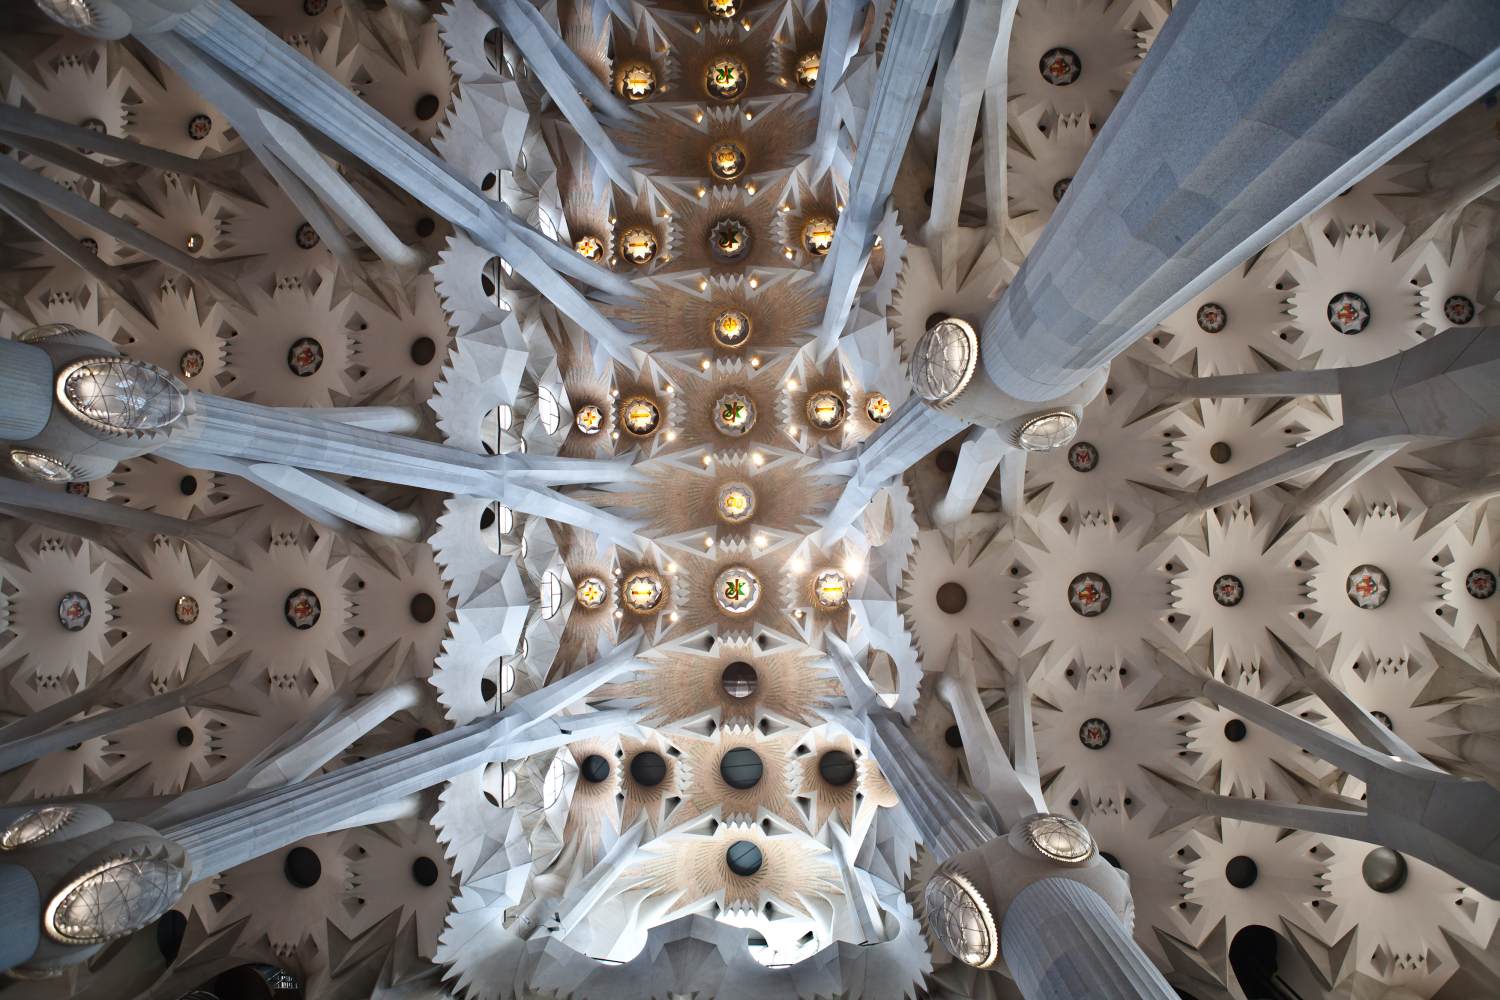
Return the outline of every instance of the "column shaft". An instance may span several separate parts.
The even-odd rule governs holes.
[[[52,381],[53,369],[50,357],[41,348],[9,339],[0,339],[0,439],[16,442],[28,440],[41,432],[50,418],[52,403]]]

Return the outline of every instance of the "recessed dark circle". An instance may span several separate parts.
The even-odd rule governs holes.
[[[411,868],[411,873],[414,881],[421,886],[428,887],[433,885],[438,881],[439,871],[437,864],[430,858],[424,856],[414,859]]]
[[[423,217],[418,219],[415,224],[415,230],[418,237],[424,239],[430,236],[435,232],[436,226],[435,220],[430,217]]]
[[[637,753],[630,762],[629,771],[631,778],[636,784],[646,787],[655,787],[665,779],[667,772],[666,760],[659,754],[650,750]]]
[[[1232,742],[1238,742],[1244,739],[1247,734],[1247,728],[1245,723],[1239,719],[1231,719],[1224,724],[1224,734],[1227,739]]]
[[[429,623],[436,615],[436,602],[430,594],[420,593],[412,597],[409,604],[409,611],[412,618],[419,623]]]
[[[944,740],[949,747],[957,749],[963,747],[963,741],[961,732],[957,724],[948,726],[944,734]]]
[[[414,106],[414,112],[417,118],[422,121],[427,121],[433,118],[438,112],[440,108],[440,102],[436,95],[426,94],[418,98]]]
[[[430,738],[434,735],[431,730],[425,727],[420,727],[413,732],[412,742],[420,742]]]
[[[935,463],[940,472],[951,477],[956,468],[957,462],[957,453],[950,449],[942,449],[936,456]]]
[[[195,741],[195,733],[190,727],[182,726],[177,729],[175,736],[177,744],[182,747],[191,747]]]
[[[756,874],[763,865],[763,855],[760,849],[754,844],[748,841],[735,841],[726,851],[726,861],[731,871],[740,876],[748,876]]]
[[[720,771],[723,779],[730,787],[741,790],[749,789],[757,785],[763,776],[764,767],[760,757],[755,751],[745,747],[736,747],[725,753],[720,762]]]
[[[608,778],[611,770],[608,761],[601,755],[593,754],[588,756],[581,762],[580,773],[586,781],[596,784],[601,783]]]
[[[483,678],[480,683],[481,696],[484,701],[489,702],[493,701],[498,691],[495,681],[489,678]]]
[[[724,691],[728,696],[737,699],[746,699],[756,692],[758,685],[758,675],[753,666],[744,661],[733,661],[726,666],[721,677],[721,684]]]
[[[409,353],[413,363],[420,366],[428,365],[436,356],[436,343],[431,337],[423,336],[417,338],[412,342]]]
[[[957,614],[964,610],[967,604],[968,598],[965,587],[961,584],[954,582],[948,582],[941,585],[937,590],[936,601],[938,608],[946,614]]]
[[[1232,456],[1232,451],[1231,447],[1227,442],[1216,442],[1210,447],[1209,454],[1211,460],[1218,464],[1224,464],[1229,462]]]
[[[182,495],[187,496],[194,495],[198,489],[198,482],[195,476],[189,475],[184,475],[179,482],[179,489]]]
[[[284,863],[284,874],[289,883],[299,888],[310,888],[317,884],[321,876],[321,862],[317,854],[309,848],[301,846],[290,849],[286,856]]]
[[[155,927],[157,947],[162,956],[169,964],[174,961],[179,952],[187,926],[187,918],[183,913],[174,909],[166,911],[157,921]]]
[[[238,966],[221,974],[213,980],[211,995],[223,1000],[300,1000],[304,996],[301,985],[293,975],[281,968],[265,964],[255,963]]]
[[[853,781],[857,769],[853,758],[842,750],[832,749],[823,754],[818,763],[819,773],[823,780],[831,785],[843,787]]]
[[[1395,892],[1403,886],[1408,874],[1407,862],[1401,854],[1389,848],[1380,847],[1371,851],[1363,860],[1361,868],[1363,877],[1368,886],[1375,891],[1382,893]]]
[[[1233,858],[1226,864],[1225,871],[1226,880],[1234,887],[1240,889],[1247,889],[1256,882],[1258,875],[1258,866],[1254,860],[1244,855],[1240,855]]]

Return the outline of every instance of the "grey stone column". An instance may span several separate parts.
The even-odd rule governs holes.
[[[1023,997],[1031,1000],[1176,1000],[1176,993],[1135,942],[1127,928],[1096,892],[1071,878],[1051,877],[1035,882],[1017,894],[1004,916],[1001,931],[1001,952]]]
[[[1050,400],[1081,382],[1198,292],[1456,112],[1500,83],[1500,5],[1490,0],[1430,0],[1419,4],[1353,0],[1186,0],[1180,2],[1101,133],[1041,240],[983,326],[983,364],[996,387],[1022,400]]]
[[[41,433],[50,417],[52,407],[53,367],[51,358],[37,346],[0,338],[0,439],[16,442],[25,441]]]
[[[0,864],[0,971],[7,970],[29,959],[35,951],[39,942],[41,922],[41,902],[38,887],[31,873],[20,865]]]

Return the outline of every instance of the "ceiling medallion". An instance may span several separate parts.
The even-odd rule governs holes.
[[[1074,611],[1082,617],[1096,617],[1107,611],[1112,601],[1112,593],[1110,585],[1104,577],[1096,573],[1086,572],[1076,576],[1070,583],[1068,589],[1068,601]]]
[[[865,411],[868,418],[873,422],[879,424],[884,423],[891,415],[894,409],[887,397],[877,391],[867,396],[865,402]]]
[[[1055,449],[1070,442],[1078,430],[1078,418],[1070,411],[1055,411],[1034,417],[1026,421],[1019,430],[1017,440],[1020,447],[1028,451],[1046,451]]]
[[[979,346],[978,337],[972,326],[963,320],[950,317],[940,321],[927,330],[919,340],[913,352],[909,370],[913,388],[921,398],[940,407],[952,402],[967,387],[977,367]]]
[[[712,61],[707,68],[705,74],[705,84],[707,91],[711,96],[724,100],[732,100],[740,96],[746,89],[748,82],[748,71],[744,63],[737,57],[730,55],[723,55]]]
[[[624,402],[621,407],[621,421],[627,431],[636,436],[648,436],[657,429],[660,419],[660,413],[656,403],[643,397],[634,397]]]
[[[807,220],[802,227],[802,243],[805,250],[812,255],[819,257],[827,256],[833,244],[836,228],[835,220],[825,217],[814,217]]]
[[[729,218],[717,221],[709,232],[709,244],[711,252],[719,259],[727,261],[734,261],[743,257],[748,253],[751,243],[751,235],[747,226],[738,219]]]
[[[1111,736],[1110,726],[1103,719],[1095,717],[1085,720],[1081,725],[1079,731],[1079,739],[1083,746],[1092,750],[1099,750],[1104,748],[1109,744]]]
[[[728,19],[736,17],[739,12],[738,0],[706,0],[705,5],[707,12],[714,17]]]
[[[1069,817],[1053,814],[1043,814],[1032,817],[1023,824],[1024,835],[1029,843],[1042,855],[1055,862],[1074,864],[1087,860],[1093,855],[1095,847],[1089,831],[1076,820]]]
[[[760,583],[752,571],[742,566],[732,566],[719,574],[715,582],[715,599],[721,610],[733,615],[742,615],[751,611],[757,605],[760,594]]]
[[[1466,296],[1460,295],[1454,295],[1446,299],[1443,308],[1445,318],[1453,325],[1466,325],[1473,320],[1476,314],[1476,308],[1472,300]]]
[[[315,227],[308,222],[304,222],[296,229],[294,237],[297,246],[302,249],[314,249],[320,242],[320,237]]]
[[[65,488],[65,492],[70,495],[87,497],[89,494],[89,483],[82,481],[74,481],[66,484]]]
[[[846,576],[838,570],[828,569],[817,574],[812,581],[812,590],[814,602],[821,610],[830,611],[844,607],[848,601],[849,582]]]
[[[604,251],[603,243],[598,237],[591,235],[583,235],[576,240],[574,246],[576,252],[581,256],[590,261],[596,262],[602,259]]]
[[[827,390],[820,390],[809,395],[805,405],[807,417],[814,427],[824,430],[836,429],[844,420],[846,411],[844,400],[837,393]]]
[[[737,348],[744,345],[749,339],[751,331],[751,321],[746,314],[738,310],[730,309],[719,314],[714,321],[712,331],[714,340],[721,346],[728,348]]]
[[[731,181],[738,179],[744,172],[747,164],[747,157],[743,147],[737,141],[725,140],[715,144],[709,149],[708,164],[710,173],[718,180]]]
[[[735,875],[742,877],[753,876],[761,870],[764,860],[763,853],[760,848],[750,841],[740,840],[731,844],[726,850],[726,864]]]
[[[616,90],[623,97],[632,102],[643,100],[653,95],[658,87],[653,69],[645,63],[627,63],[619,70],[616,80]]]
[[[1099,460],[1099,452],[1096,446],[1088,442],[1076,442],[1068,449],[1068,464],[1075,471],[1083,473],[1092,471],[1097,467]]]
[[[1390,582],[1386,573],[1378,567],[1368,564],[1363,564],[1350,571],[1347,579],[1346,592],[1350,600],[1357,607],[1368,610],[1377,609],[1387,602],[1390,594]]]
[[[200,606],[197,599],[189,595],[183,595],[176,598],[173,605],[173,612],[174,618],[180,625],[192,625],[198,620],[200,612]]]
[[[205,366],[205,355],[198,349],[188,349],[182,353],[179,359],[179,373],[185,379],[191,379],[201,374]]]
[[[714,405],[713,420],[715,427],[723,434],[734,437],[742,436],[752,429],[756,420],[756,412],[754,404],[746,394],[738,392],[731,392],[720,397]]]
[[[25,813],[9,824],[0,835],[0,851],[10,851],[33,845],[51,837],[76,817],[78,811],[68,806],[45,806]]]
[[[814,87],[817,81],[820,67],[820,52],[811,50],[800,57],[796,65],[796,78],[799,85],[809,88]]]
[[[90,622],[92,614],[91,603],[88,597],[78,592],[68,592],[59,600],[58,611],[59,622],[66,631],[75,632],[83,630]]]
[[[1212,302],[1201,305],[1196,314],[1196,321],[1201,330],[1207,333],[1216,334],[1223,331],[1227,326],[1227,311],[1222,305]]]
[[[192,116],[189,120],[186,127],[187,135],[195,141],[205,140],[212,133],[213,122],[210,116],[200,113]]]
[[[196,254],[203,249],[204,243],[204,239],[200,234],[192,233],[187,235],[184,241],[185,249],[190,253]]]
[[[300,588],[291,592],[286,599],[284,609],[284,616],[288,624],[299,630],[307,630],[313,628],[318,622],[321,616],[321,605],[318,597],[312,590]]]
[[[1386,713],[1377,709],[1372,709],[1369,714],[1382,724],[1387,729],[1394,732],[1394,723],[1390,716]]]
[[[1497,587],[1497,578],[1495,573],[1485,568],[1476,568],[1467,575],[1465,582],[1466,590],[1471,597],[1482,600],[1490,598],[1495,594]]]
[[[287,359],[288,368],[296,376],[305,378],[313,375],[320,369],[324,359],[324,350],[315,338],[306,337],[298,340],[289,348]]]
[[[64,462],[44,452],[21,448],[12,448],[9,454],[12,465],[31,479],[49,483],[66,483],[78,477],[76,471]]]
[[[595,610],[603,606],[608,596],[609,589],[604,580],[597,576],[588,576],[578,583],[575,589],[575,598],[578,605],[587,610]]]
[[[625,582],[622,588],[622,597],[627,608],[636,614],[648,614],[656,610],[661,603],[665,592],[665,588],[661,578],[653,573],[643,571],[632,574]]]
[[[1075,82],[1081,74],[1081,60],[1074,51],[1058,46],[1046,52],[1039,61],[1039,69],[1044,80],[1055,86],[1066,86]]]
[[[745,661],[733,661],[726,666],[721,675],[721,686],[725,694],[737,700],[742,700],[754,694],[758,686],[758,676],[753,666]]]
[[[113,433],[157,431],[172,425],[182,417],[186,408],[185,393],[169,374],[151,363],[132,359],[103,357],[80,360],[67,365],[58,375],[56,396],[68,414],[92,429]]]
[[[1213,597],[1218,604],[1225,607],[1233,607],[1241,603],[1245,595],[1245,587],[1243,582],[1238,576],[1225,574],[1217,578],[1213,585]]]
[[[180,867],[163,858],[115,856],[85,870],[57,892],[44,909],[42,924],[49,938],[65,944],[94,944],[120,937],[139,929],[154,920],[177,899],[186,880]]]
[[[1355,292],[1343,292],[1334,296],[1328,303],[1327,314],[1330,325],[1340,334],[1352,336],[1361,333],[1368,327],[1372,317],[1370,306],[1365,298]]]
[[[717,508],[719,517],[728,523],[741,523],[747,520],[753,515],[755,508],[755,496],[750,486],[741,482],[729,482],[720,488],[717,499]]]
[[[603,427],[604,419],[603,409],[594,404],[584,404],[578,408],[575,414],[575,426],[583,434],[592,436],[598,434]]]
[[[641,226],[633,226],[624,230],[620,237],[620,249],[625,258],[637,265],[647,264],[656,256],[658,245],[657,237],[652,230]]]
[[[980,893],[964,876],[956,872],[939,872],[929,879],[924,889],[923,898],[929,929],[942,947],[960,961],[975,968],[990,968],[999,958],[999,936],[992,914]]]

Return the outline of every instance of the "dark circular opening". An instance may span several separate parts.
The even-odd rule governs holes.
[[[435,95],[425,94],[418,98],[414,107],[414,112],[417,118],[422,121],[427,121],[433,118],[438,112],[440,108],[440,101]]]
[[[665,779],[667,772],[666,761],[661,755],[653,751],[642,751],[633,757],[629,766],[629,772],[632,779],[636,784],[647,787],[655,787]]]
[[[729,696],[736,699],[744,699],[754,694],[758,686],[758,676],[753,666],[744,661],[734,661],[726,666],[721,677],[721,682],[724,692]]]
[[[1210,449],[1209,453],[1211,460],[1218,464],[1224,464],[1230,461],[1232,454],[1232,449],[1228,443],[1220,441],[1213,444]]]
[[[195,476],[189,475],[184,475],[179,482],[179,489],[182,495],[187,496],[195,494],[198,488],[198,482]]]
[[[413,340],[410,349],[410,357],[413,363],[420,366],[428,365],[436,356],[436,343],[431,337],[423,336]]]
[[[195,741],[195,733],[190,727],[182,726],[177,729],[175,736],[177,744],[182,747],[191,747]]]
[[[434,220],[430,217],[423,217],[418,219],[415,225],[415,230],[418,237],[424,239],[431,236],[435,232],[436,224]]]
[[[481,511],[480,524],[481,530],[489,528],[495,522],[495,514],[493,508],[488,505]]]
[[[1240,855],[1233,858],[1226,864],[1225,871],[1226,880],[1234,887],[1240,889],[1247,889],[1256,882],[1258,875],[1258,866],[1254,860],[1244,855]]]
[[[284,863],[284,875],[291,884],[299,888],[310,888],[317,884],[321,876],[321,862],[317,854],[309,848],[300,846],[292,849],[287,853]]]
[[[944,734],[944,739],[949,747],[957,749],[963,746],[962,734],[957,724],[948,726]]]
[[[609,763],[602,755],[593,754],[586,757],[580,765],[580,773],[586,781],[596,784],[601,783],[609,777],[611,769]]]
[[[481,189],[484,191],[489,191],[493,189],[497,182],[497,175],[493,172],[485,175],[481,183]]]
[[[420,593],[411,598],[409,605],[409,611],[412,618],[419,623],[429,623],[436,615],[436,602],[430,594]]]
[[[291,1000],[304,997],[303,990],[296,978],[284,970],[274,966],[256,963],[239,966],[222,973],[213,980],[211,991],[219,1000]]]
[[[1232,742],[1238,742],[1244,739],[1247,734],[1247,728],[1244,722],[1239,719],[1231,719],[1224,724],[1224,734],[1226,738]]]
[[[432,737],[433,733],[427,727],[420,727],[413,733],[412,742],[420,742]]]
[[[936,596],[936,601],[940,610],[947,614],[957,614],[965,609],[968,599],[966,590],[963,585],[955,582],[949,582],[941,585],[938,589]]]
[[[1408,871],[1404,856],[1390,848],[1380,847],[1371,851],[1362,862],[1362,875],[1368,886],[1375,891],[1382,893],[1393,893],[1404,885]]]
[[[187,918],[183,913],[174,909],[166,911],[157,921],[155,927],[157,948],[168,964],[175,960],[180,950],[187,926]]]
[[[439,877],[439,870],[437,864],[430,858],[424,856],[414,859],[411,868],[412,879],[420,886],[429,887],[435,884]]]
[[[730,787],[742,790],[751,788],[758,784],[763,775],[764,769],[761,759],[755,751],[745,747],[737,747],[730,750],[721,758],[720,769],[722,778]]]
[[[763,855],[760,849],[754,844],[748,841],[735,841],[726,851],[726,861],[731,871],[740,876],[748,876],[753,875],[759,871],[763,863]]]
[[[818,763],[819,773],[824,781],[833,786],[845,786],[854,780],[856,768],[853,758],[842,750],[833,749],[823,754]]]
[[[480,683],[480,687],[482,699],[487,702],[493,701],[498,691],[495,681],[489,678],[483,678]]]
[[[935,463],[940,472],[951,477],[956,468],[957,460],[957,453],[949,449],[942,449],[936,456]]]

